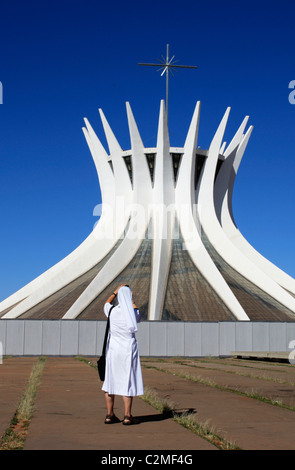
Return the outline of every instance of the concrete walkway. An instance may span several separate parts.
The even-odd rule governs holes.
[[[184,428],[171,419],[166,419],[158,412],[139,398],[134,398],[133,415],[139,418],[141,424],[134,426],[124,426],[120,423],[111,425],[104,425],[105,409],[104,396],[96,370],[88,365],[74,358],[54,358],[48,357],[35,403],[35,408],[24,447],[25,450],[181,450],[218,450],[215,446]],[[210,423],[214,428],[216,433],[243,449],[270,450],[295,449],[294,431],[295,412],[274,406],[178,377],[177,372],[200,375],[201,371],[189,366],[142,361],[144,385],[156,390],[159,396],[172,401],[180,412],[189,409],[194,411],[196,420],[200,423]],[[27,381],[36,358],[10,358],[4,360],[0,368],[0,431],[2,436],[8,426]],[[121,398],[116,397],[116,413],[119,418],[123,419],[123,408]],[[167,373],[145,367],[154,365],[165,368],[173,373]],[[219,380],[225,382],[222,370],[214,376]],[[205,367],[203,373],[209,375],[215,374]],[[235,376],[238,386],[240,377]],[[288,389],[294,392],[294,386]]]
[[[140,419],[140,425],[126,427],[121,424],[105,425],[104,420],[106,414],[104,397],[98,375],[95,369],[78,360],[69,358],[49,358],[45,368],[35,404],[35,411],[30,426],[24,449],[31,450],[37,449],[48,450],[72,449],[89,450],[152,450],[163,449],[167,450],[184,449],[214,450],[217,448],[175,423],[170,419],[163,419],[162,415],[139,398],[134,399],[133,415]],[[120,397],[116,397],[116,413],[121,420],[123,417],[123,407]]]

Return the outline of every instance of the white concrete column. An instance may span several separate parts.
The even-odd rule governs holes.
[[[163,308],[170,265],[172,249],[174,229],[175,212],[174,195],[174,180],[172,160],[170,153],[170,147],[166,113],[163,99],[161,103],[158,128],[157,147],[157,152],[155,160],[153,198],[153,210],[152,215],[153,227],[153,243],[151,283],[149,309],[149,320],[160,320]]]

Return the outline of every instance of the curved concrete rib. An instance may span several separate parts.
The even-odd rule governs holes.
[[[244,131],[246,127],[247,123],[249,119],[249,116],[245,116],[245,117],[237,131],[230,143],[223,153],[225,158],[226,158],[231,154],[236,151],[236,150],[240,144],[244,136]]]
[[[133,198],[131,207],[129,227],[121,244],[89,285],[66,313],[63,317],[64,320],[76,318],[123,270],[132,260],[139,248],[146,234],[150,218],[150,210],[148,204],[149,199],[147,191],[151,191],[151,185],[150,178],[146,178],[142,188],[135,185],[136,191],[133,188],[132,195]],[[142,167],[147,162],[143,159],[144,153],[144,149],[130,106],[127,106],[127,110],[132,150],[132,167],[136,169],[135,174],[145,171]],[[122,158],[122,150],[120,156],[118,145],[116,151],[116,159]],[[126,164],[121,160],[124,166]]]
[[[223,259],[233,268],[264,291],[291,310],[295,313],[295,298],[291,296],[253,263],[232,243],[223,230],[217,218],[214,205],[214,180],[217,162],[219,156],[220,148],[229,114],[230,108],[228,108],[218,128],[210,146],[207,159],[205,163],[202,176],[198,190],[198,203],[201,207],[200,216],[202,226],[208,238],[213,246]]]
[[[232,208],[232,197],[235,180],[243,155],[253,128],[251,125],[239,146],[228,155],[221,168],[215,182],[215,195],[218,200],[215,204],[217,215],[224,231],[233,244],[248,258],[277,283],[290,292],[295,293],[295,280],[290,276],[268,260],[255,249],[243,236],[236,226],[234,219]]]
[[[195,219],[195,209],[194,205],[196,204],[194,182],[194,173],[199,123],[200,103],[197,102],[184,147],[184,153],[179,170],[175,194],[177,217],[181,232],[185,245],[184,249],[188,250],[192,260],[195,265],[237,319],[243,321],[248,321],[249,318],[218,270],[203,244],[197,226],[197,222]]]
[[[149,308],[149,312],[148,316],[149,320],[160,320],[164,302],[168,277],[171,258],[174,228],[175,213],[174,200],[174,179],[172,161],[170,153],[170,146],[166,112],[163,99],[161,102],[158,128],[157,147],[157,152],[155,162],[154,174],[153,203],[152,217],[153,223],[153,242],[151,282]]]
[[[106,201],[102,206],[102,211],[100,219],[93,231],[81,245],[69,255],[56,265],[42,275],[30,287],[31,293],[28,288],[23,291],[27,293],[25,298],[17,305],[4,315],[3,318],[17,318],[29,309],[33,307],[86,272],[98,263],[109,253],[123,233],[127,224],[129,215],[124,211],[125,217],[122,216],[121,206],[125,209],[126,204],[116,200],[116,184],[115,179],[107,159],[107,155],[101,144],[87,120],[85,120],[87,130],[83,128],[84,135],[91,151],[98,174],[102,194]],[[116,211],[121,216],[115,217]]]
[[[234,137],[227,148],[224,153],[220,149],[220,154],[223,153],[224,159],[220,168],[214,184],[214,202],[216,214],[219,221],[222,226],[221,216],[222,212],[222,208],[226,203],[226,201],[229,201],[228,196],[229,185],[230,183],[234,160],[242,140],[245,142],[242,147],[245,150],[248,141],[252,131],[253,127],[252,125],[247,132],[247,136],[245,140],[243,133],[245,129],[248,120],[248,116],[246,116],[239,128]],[[232,208],[228,206],[230,210],[232,218],[233,220]]]

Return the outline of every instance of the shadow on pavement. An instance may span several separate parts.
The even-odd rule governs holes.
[[[188,415],[195,414],[196,410],[193,408],[187,408],[189,409],[176,410],[159,414],[146,415],[138,416],[137,414],[136,418],[141,422],[139,423],[150,422],[155,422],[173,418],[174,416],[178,417],[184,415],[182,414]]]

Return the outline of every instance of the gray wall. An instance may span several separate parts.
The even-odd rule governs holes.
[[[295,323],[241,322],[221,322],[213,323],[183,322],[164,322],[141,322],[137,333],[140,355],[145,356],[223,356],[230,355],[230,351],[288,351],[290,341],[295,340]],[[99,356],[101,352],[106,322],[102,321],[64,320],[0,320],[0,340],[4,356],[12,355],[19,356],[27,355],[68,356],[80,355],[91,356]]]

